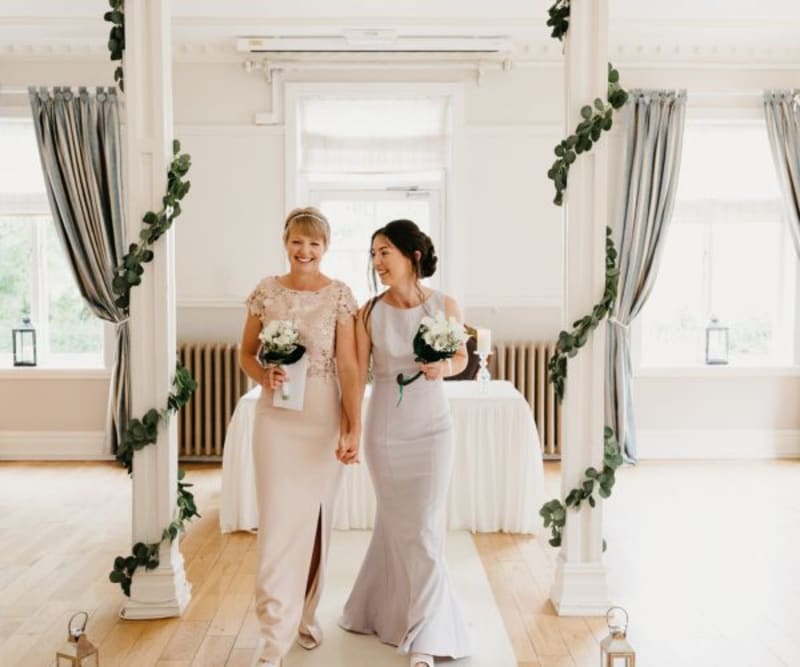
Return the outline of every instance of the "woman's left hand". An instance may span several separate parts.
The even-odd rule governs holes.
[[[426,364],[419,364],[419,369],[423,374],[426,380],[436,380],[445,377],[446,371],[446,362],[444,361],[435,362]]]
[[[351,431],[340,434],[336,454],[336,458],[342,463],[346,465],[360,462],[358,457],[360,442],[360,433],[357,431]]]

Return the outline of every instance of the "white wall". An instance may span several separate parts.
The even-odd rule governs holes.
[[[554,192],[545,174],[552,160],[552,148],[562,136],[563,99],[560,68],[545,65],[504,71],[487,71],[478,87],[473,72],[435,71],[342,72],[324,71],[292,73],[291,81],[463,81],[465,133],[456,195],[460,219],[455,222],[465,238],[463,249],[465,307],[468,321],[492,327],[498,339],[552,339],[561,326],[561,211],[550,204]],[[239,62],[179,62],[174,69],[176,134],[192,157],[192,189],[177,225],[178,339],[197,341],[238,340],[244,315],[242,301],[261,276],[283,270],[280,232],[284,214],[284,125],[253,126],[253,113],[269,110],[268,87],[260,75],[243,73]],[[800,378],[763,376],[757,379],[738,377],[720,379],[657,377],[637,378],[635,385],[638,427],[653,444],[652,453],[689,431],[702,441],[704,433],[722,440],[727,428],[774,435],[793,452],[800,452]],[[0,457],[4,434],[29,430],[102,431],[105,406],[104,381],[62,380],[55,384],[6,378],[0,371]],[[750,94],[738,99],[726,93],[737,90],[747,94],[765,87],[800,86],[797,69],[621,67],[623,82],[628,87],[686,87],[691,92],[725,92],[718,99],[706,98],[708,104],[726,107],[749,103],[758,114],[758,100]],[[107,62],[0,62],[3,85],[110,84],[112,68]],[[73,400],[78,390],[87,398],[78,405]],[[0,106],[11,100],[0,97]]]

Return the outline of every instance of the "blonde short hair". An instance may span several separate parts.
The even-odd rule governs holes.
[[[283,236],[284,244],[288,241],[289,236],[292,231],[314,238],[322,239],[326,248],[328,247],[330,238],[330,226],[328,221],[324,214],[318,209],[314,207],[294,208],[288,215],[285,221]]]

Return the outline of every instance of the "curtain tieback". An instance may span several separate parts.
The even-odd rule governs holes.
[[[614,317],[609,317],[608,322],[613,324],[625,330],[625,331],[629,330],[630,326],[623,323],[616,318]]]

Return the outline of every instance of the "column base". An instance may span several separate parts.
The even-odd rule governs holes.
[[[183,564],[183,557],[176,548],[176,556],[172,562],[151,571],[139,568],[134,575],[131,586],[131,595],[124,603],[119,617],[130,620],[155,619],[173,617],[182,615],[191,599],[191,584],[187,581]]]
[[[551,600],[559,616],[605,616],[608,609],[612,604],[609,597],[607,575],[607,568],[601,563],[579,564],[568,564],[559,556],[555,573],[555,580],[551,593]]]

